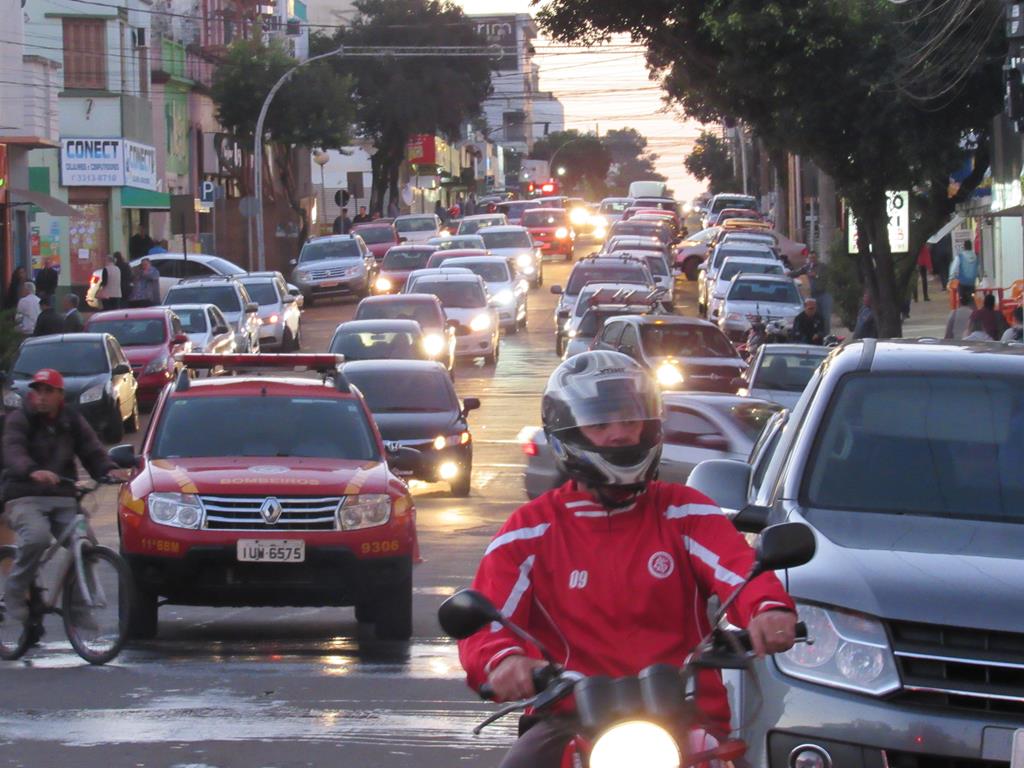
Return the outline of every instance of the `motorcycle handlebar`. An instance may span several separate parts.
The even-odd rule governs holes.
[[[753,649],[748,630],[735,629],[724,632],[734,639],[745,652],[752,652]],[[805,622],[797,622],[796,626],[795,637],[796,642],[806,642],[808,638],[807,628]],[[725,643],[719,642],[715,644],[717,650],[731,652],[733,648],[727,647]]]
[[[536,693],[539,693],[547,688],[558,676],[561,670],[550,664],[545,666],[534,668],[532,672],[533,684]],[[494,700],[494,691],[489,683],[484,683],[479,690],[479,695],[482,700]]]

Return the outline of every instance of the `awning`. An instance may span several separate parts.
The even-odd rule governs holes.
[[[170,210],[170,194],[126,186],[121,188],[121,207],[126,208],[161,210]]]
[[[951,220],[934,234],[926,240],[930,244],[935,244],[951,233],[955,229],[964,221],[964,217],[959,214],[955,214]]]
[[[52,216],[77,218],[82,215],[77,210],[63,201],[41,192],[30,190],[10,188],[10,194],[13,204],[18,205],[33,204]]]

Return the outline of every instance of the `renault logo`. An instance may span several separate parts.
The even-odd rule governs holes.
[[[281,503],[276,497],[268,497],[262,504],[260,508],[260,513],[265,522],[269,525],[275,524],[281,517],[283,510]]]

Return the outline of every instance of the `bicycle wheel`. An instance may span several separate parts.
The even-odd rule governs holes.
[[[85,545],[82,550],[85,581],[84,590],[75,567],[71,569],[63,587],[62,602],[63,623],[69,640],[77,653],[90,664],[105,664],[119,653],[127,637],[132,599],[132,579],[128,565],[116,552],[102,546],[92,547]]]
[[[6,615],[6,606],[2,604],[3,596],[6,590],[6,582],[7,576],[13,566],[18,549],[13,545],[0,546],[0,615],[0,639],[0,659],[11,660],[20,658],[29,647],[31,639],[25,625],[19,622],[12,622]]]

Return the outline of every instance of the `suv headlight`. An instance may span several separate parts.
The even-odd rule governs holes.
[[[339,524],[342,530],[355,530],[383,525],[389,521],[391,512],[391,498],[385,494],[364,494],[348,496],[340,503],[337,512]]]
[[[191,494],[169,493],[151,493],[147,498],[147,506],[150,519],[154,522],[163,525],[180,528],[197,529],[202,521],[202,507],[197,496]]]
[[[299,270],[295,272],[295,277],[299,280],[309,280],[311,273],[307,270]]]
[[[487,314],[478,314],[470,322],[469,326],[472,332],[482,332],[488,330],[491,326],[491,317]]]
[[[168,366],[169,358],[165,356],[161,356],[151,361],[143,368],[143,374],[154,374],[166,370]]]
[[[878,696],[900,689],[900,679],[884,628],[879,620],[869,616],[831,608],[803,604],[798,606],[799,617],[807,624],[808,634],[814,644],[798,644],[785,653],[773,656],[780,672],[791,677],[823,685]]]
[[[434,358],[440,356],[446,346],[445,338],[441,335],[436,333],[427,334],[423,339],[423,346],[425,351],[429,357]]]
[[[88,404],[101,400],[105,392],[105,384],[98,384],[86,390],[79,396],[79,404]]]
[[[502,305],[512,304],[515,300],[515,297],[512,291],[508,289],[505,289],[500,291],[493,297],[494,303]]]
[[[534,258],[532,254],[526,253],[520,253],[516,258],[516,263],[518,267],[523,268],[532,267]]]
[[[656,374],[656,378],[659,384],[664,387],[668,387],[677,386],[683,383],[684,377],[678,366],[670,363],[663,363],[657,369]]]

